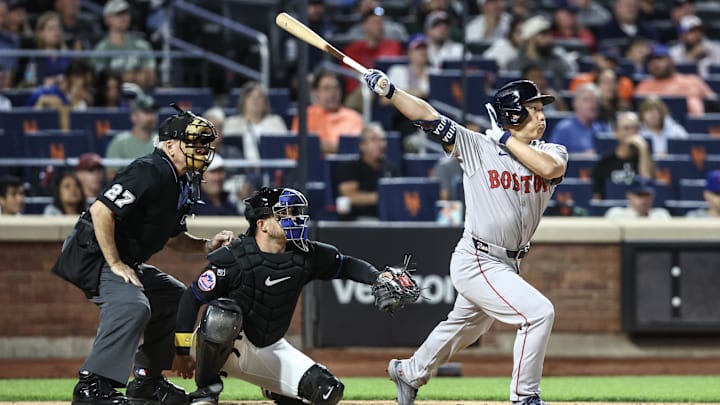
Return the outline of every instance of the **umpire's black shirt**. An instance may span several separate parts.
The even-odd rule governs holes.
[[[185,216],[189,207],[189,184],[186,176],[178,174],[168,156],[162,150],[156,149],[152,153],[135,160],[117,174],[106,189],[97,198],[114,212],[115,220],[115,242],[122,260],[129,265],[144,261],[163,248],[169,238],[187,230],[185,222]]]

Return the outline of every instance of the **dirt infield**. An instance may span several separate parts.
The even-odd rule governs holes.
[[[601,376],[624,375],[715,375],[720,369],[720,358],[565,358],[551,357],[546,359],[543,372],[543,376]],[[311,350],[306,353],[316,361],[325,365],[337,375],[343,377],[375,377],[386,376],[387,363],[390,358],[409,356],[411,351],[387,351],[335,349],[331,350]],[[84,359],[48,359],[38,360],[6,359],[0,361],[0,378],[75,378]],[[512,359],[506,356],[493,356],[469,353],[460,353],[451,360],[460,365],[463,376],[491,377],[504,377],[511,375]]]

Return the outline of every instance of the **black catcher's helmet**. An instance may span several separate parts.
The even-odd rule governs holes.
[[[245,206],[245,216],[249,223],[251,228],[253,227],[258,219],[268,216],[273,214],[273,208],[278,202],[283,189],[277,188],[263,187],[250,197],[244,200]]]
[[[290,188],[275,188],[263,187],[252,196],[245,200],[245,215],[250,225],[247,234],[252,235],[256,232],[256,220],[273,215],[278,220],[288,241],[292,242],[300,249],[307,252],[309,248],[307,243],[309,221],[308,208],[308,202],[306,198],[300,191]]]
[[[538,88],[532,81],[526,80],[516,80],[508,83],[498,90],[494,97],[493,106],[496,111],[500,125],[505,124],[512,126],[517,126],[523,123],[528,116],[528,112],[523,103],[539,100],[545,105],[552,103],[555,99],[554,96],[541,94]]]

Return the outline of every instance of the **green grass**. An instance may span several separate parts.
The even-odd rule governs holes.
[[[545,377],[542,383],[543,399],[550,401],[603,401],[646,402],[720,402],[720,376],[618,376],[616,377]],[[509,378],[466,378],[434,378],[419,391],[418,400],[473,400],[506,401],[508,397]],[[0,380],[0,401],[67,401],[71,399],[71,393],[76,380],[72,379],[24,379],[20,380]],[[395,396],[395,386],[386,378],[345,378],[345,400],[392,400]],[[236,379],[228,379],[225,385],[225,390],[222,396],[222,400],[261,400],[259,388]],[[190,380],[172,379],[188,390],[194,390],[194,383]]]

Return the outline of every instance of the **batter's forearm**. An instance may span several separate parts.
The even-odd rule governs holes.
[[[408,93],[401,89],[397,89],[390,100],[394,107],[407,118],[412,121],[423,120],[427,121],[436,120],[441,116],[430,104],[423,100]]]
[[[566,167],[560,158],[546,152],[531,147],[527,144],[517,139],[510,137],[506,143],[508,150],[524,165],[534,173],[546,179],[553,179],[561,177],[565,174]]]
[[[115,227],[115,219],[112,211],[100,201],[96,201],[89,209],[92,218],[95,235],[101,250],[106,261],[111,267],[121,262],[120,256],[114,239]]]

